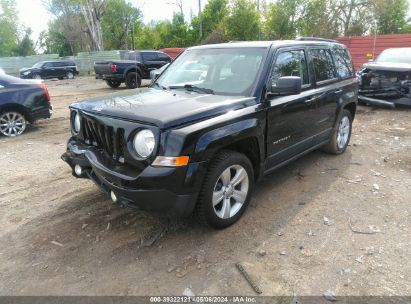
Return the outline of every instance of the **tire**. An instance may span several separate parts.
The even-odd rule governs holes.
[[[235,223],[243,214],[250,200],[254,186],[254,172],[253,167],[249,159],[243,154],[233,151],[226,150],[218,153],[211,162],[200,192],[195,211],[195,216],[199,222],[217,229],[225,228]],[[236,186],[231,185],[237,182]]]
[[[42,79],[40,74],[36,73],[32,75],[32,79]]]
[[[121,82],[120,81],[106,80],[107,85],[111,88],[118,88],[121,84]]]
[[[135,72],[129,72],[126,76],[125,82],[128,89],[133,89],[137,88],[141,86],[141,78],[139,74]]]
[[[21,135],[25,130],[27,125],[27,123],[26,119],[24,115],[16,111],[5,111],[1,113],[0,114],[0,134],[2,134],[5,136],[9,137],[13,137]]]
[[[351,136],[352,128],[352,116],[349,110],[343,109],[338,120],[337,127],[333,132],[327,145],[324,146],[323,149],[326,153],[335,154],[339,154],[344,153],[348,145]]]
[[[66,74],[67,79],[74,79],[74,73],[71,71],[67,71]]]

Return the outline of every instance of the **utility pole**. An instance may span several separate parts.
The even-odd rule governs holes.
[[[202,16],[201,9],[201,0],[198,0],[199,11],[198,15],[199,23],[199,35],[201,40],[203,32],[202,25],[202,18],[201,14]]]
[[[257,0],[257,9],[259,14],[259,18],[261,19],[260,6],[260,0]],[[261,40],[261,30],[259,26],[258,37],[258,39]]]
[[[135,50],[135,36],[134,38],[135,32],[134,34],[135,28],[135,22],[133,19],[132,26],[132,49]]]

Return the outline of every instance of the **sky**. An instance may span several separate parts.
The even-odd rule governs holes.
[[[16,0],[20,20],[26,27],[30,27],[33,31],[32,38],[36,41],[40,32],[47,29],[47,23],[53,18],[47,11],[42,4],[42,0]],[[178,11],[179,9],[176,5],[170,4],[174,0],[129,0],[131,3],[140,8],[143,14],[143,21],[146,23],[152,20],[158,20],[171,19],[174,11]],[[189,19],[191,14],[196,15],[198,14],[198,0],[183,0],[183,7],[185,16]],[[202,8],[209,0],[201,0]],[[411,4],[409,14],[411,17]]]
[[[53,18],[44,7],[41,0],[16,0],[18,10],[21,23],[23,23],[26,27],[30,27],[33,31],[32,38],[36,41],[40,32],[47,29],[47,23]],[[179,7],[170,3],[174,0],[129,0],[133,5],[140,8],[143,14],[143,20],[146,24],[152,20],[158,20],[171,19],[174,11],[179,11]],[[198,0],[183,0],[183,7],[184,13],[187,18],[190,18],[191,14],[196,15],[198,14]],[[201,0],[202,8],[209,0]]]

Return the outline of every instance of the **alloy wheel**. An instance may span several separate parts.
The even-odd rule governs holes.
[[[237,214],[245,202],[247,198],[249,187],[249,179],[247,171],[241,165],[232,165],[223,171],[219,177],[215,185],[212,198],[213,208],[215,213],[219,218],[226,219],[233,217]]]
[[[26,127],[26,121],[23,115],[19,113],[15,112],[6,112],[1,114],[0,115],[0,131],[3,135],[11,137],[20,135],[21,134],[25,131]]]
[[[74,78],[74,74],[71,72],[67,72],[67,78],[69,79],[73,79]]]
[[[337,144],[339,149],[343,149],[346,145],[348,141],[350,133],[350,129],[351,127],[349,118],[346,116],[345,116],[341,119],[337,133]]]

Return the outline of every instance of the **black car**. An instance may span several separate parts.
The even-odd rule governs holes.
[[[150,72],[154,70],[158,69],[172,61],[171,57],[164,53],[159,51],[131,51],[125,54],[126,60],[114,60],[95,62],[94,67],[96,79],[104,79],[109,87],[113,88],[117,88],[124,82],[128,88],[133,89],[141,86],[142,79],[150,79]]]
[[[378,57],[375,62],[365,64],[358,73],[360,81],[359,97],[359,101],[368,104],[393,107],[398,106],[411,106],[411,48],[390,48],[383,51]]]
[[[52,107],[50,103],[50,97],[45,84],[40,81],[28,80],[24,80],[14,77],[6,75],[0,75],[0,134],[7,136],[16,136],[22,134],[25,130],[28,123],[32,123],[37,120],[45,118],[50,118],[52,113]]]
[[[20,70],[20,78],[27,79],[46,79],[55,78],[62,79],[66,78],[68,79],[72,79],[79,74],[79,69],[73,61],[61,60],[57,60],[55,61],[45,61],[39,62],[35,64],[30,68],[24,68]]]
[[[263,176],[313,150],[320,148],[329,153],[338,154],[345,152],[350,139],[352,123],[356,112],[358,84],[349,52],[344,46],[336,42],[302,38],[297,41],[245,42],[198,46],[188,49],[174,61],[149,88],[96,100],[75,103],[70,106],[72,134],[62,158],[71,166],[74,176],[90,178],[115,201],[149,210],[155,210],[174,215],[186,216],[194,212],[201,221],[216,228],[228,227],[239,219],[249,202],[256,181]]]

